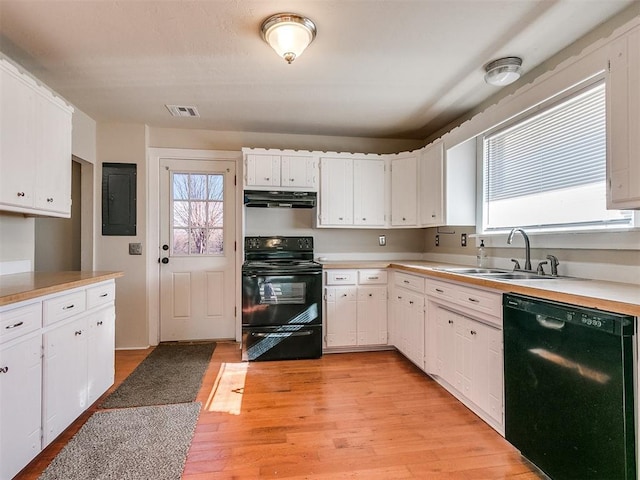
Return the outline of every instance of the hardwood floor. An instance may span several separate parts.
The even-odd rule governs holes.
[[[203,405],[183,474],[183,480],[194,480],[279,478],[315,480],[344,479],[499,479],[538,480],[538,476],[505,440],[433,381],[395,351],[325,355],[320,360],[242,363],[236,343],[218,343],[197,398]],[[95,410],[95,405],[38,457],[16,479],[35,479]],[[118,351],[116,355],[116,383],[120,383],[151,350],[139,351]]]

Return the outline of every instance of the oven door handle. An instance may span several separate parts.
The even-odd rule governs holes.
[[[248,277],[254,278],[261,277],[268,277],[272,278],[281,276],[286,275],[321,275],[323,271],[309,271],[290,269],[284,269],[277,271],[247,271],[243,272],[243,276]]]
[[[283,338],[301,336],[307,336],[312,335],[313,331],[306,330],[305,331],[285,332],[251,332],[251,336],[263,338],[269,337],[272,338]]]

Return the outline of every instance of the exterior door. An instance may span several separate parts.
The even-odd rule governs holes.
[[[160,341],[214,339],[235,339],[234,293],[235,289],[235,163],[231,161],[160,159],[160,243],[161,248],[160,285]]]

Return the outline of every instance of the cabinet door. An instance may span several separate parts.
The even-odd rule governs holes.
[[[36,170],[36,190],[35,207],[62,216],[70,216],[71,202],[71,172],[72,168],[71,151],[71,115],[68,111],[42,95],[37,95],[36,105],[38,128]]]
[[[441,307],[434,308],[435,318],[435,373],[453,386],[455,385],[454,366],[454,348],[456,315],[452,312]]]
[[[88,362],[87,366],[88,370],[87,376],[88,382],[88,400],[87,404],[90,405],[98,399],[114,382],[115,342],[115,307],[111,305],[91,314],[87,319],[88,325]]]
[[[420,225],[425,226],[439,225],[443,224],[443,166],[444,150],[442,142],[438,141],[423,150],[419,166],[420,176]]]
[[[502,332],[498,329],[468,318],[468,328],[470,333],[471,351],[471,387],[467,396],[500,424],[502,424],[503,388],[502,349]]]
[[[477,335],[475,331],[470,328],[468,319],[460,315],[450,314],[454,322],[454,385],[458,391],[468,398],[473,399],[471,394],[472,386],[472,361],[474,353],[474,340],[473,335]]]
[[[0,68],[0,125],[0,172],[0,203],[7,205],[26,208],[33,207],[35,196],[36,145],[34,118],[35,120],[36,96],[35,91],[11,73]],[[4,66],[0,60],[0,67]]]
[[[0,349],[0,479],[10,479],[41,451],[41,403],[42,373],[41,352],[42,338],[39,334],[12,346]]]
[[[86,318],[81,318],[51,330],[44,334],[45,357],[43,386],[44,390],[44,433],[43,446],[47,445],[54,439],[87,408],[87,342],[88,334],[86,326]]]
[[[610,65],[608,74],[606,91],[607,99],[607,135],[608,139],[607,158],[607,209],[640,208],[640,137],[638,133],[640,129],[640,28],[636,28],[628,34],[621,37],[612,43],[610,54]]]
[[[326,307],[327,311],[326,318],[327,323],[326,342],[328,347],[355,346],[357,343],[357,319],[356,314],[357,310],[356,293],[356,286],[348,287],[330,287],[326,288]]]
[[[281,160],[279,155],[266,155],[248,154],[246,158],[246,187],[273,186],[280,186],[280,164]]]
[[[392,159],[391,164],[391,203],[392,215],[391,222],[393,226],[415,226],[417,223],[417,161],[416,156]]]
[[[322,158],[321,163],[320,208],[320,226],[328,226],[353,225],[353,160],[341,158]]]
[[[313,189],[316,187],[317,179],[315,159],[302,156],[281,156],[281,185],[284,187],[296,187]]]
[[[353,160],[353,167],[354,175],[353,198],[354,206],[353,221],[354,225],[385,226],[385,160]]]
[[[407,307],[408,319],[407,341],[409,357],[413,362],[423,370],[425,369],[424,350],[424,297],[416,294],[410,294],[407,299],[408,306]]]
[[[387,291],[386,287],[358,287],[357,296],[357,345],[378,345],[387,343]]]

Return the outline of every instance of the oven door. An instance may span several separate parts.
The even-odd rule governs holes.
[[[296,325],[322,325],[322,306],[322,270],[315,272],[276,274],[243,273],[242,314],[242,327]]]
[[[242,361],[248,361],[287,360],[320,358],[322,354],[322,325],[285,325],[277,327],[243,327],[242,344]]]

